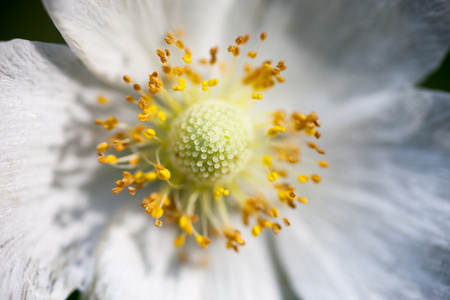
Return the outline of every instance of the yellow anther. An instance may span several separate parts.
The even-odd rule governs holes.
[[[140,171],[138,172],[136,172],[133,177],[134,177],[136,183],[141,183],[145,180],[145,176],[144,172]]]
[[[272,172],[268,175],[268,179],[271,183],[272,182],[276,181],[279,177],[278,173],[276,172]]]
[[[206,237],[200,235],[196,235],[196,240],[199,245],[204,249],[205,249],[210,242],[210,240]]]
[[[107,143],[101,143],[97,146],[97,150],[99,153],[103,153],[105,152],[109,149],[110,145]]]
[[[281,225],[277,223],[274,223],[272,227],[273,232],[277,235],[277,233],[278,235],[281,229]]]
[[[116,187],[112,189],[112,193],[115,194],[116,194],[120,193],[123,189],[123,187]]]
[[[203,82],[202,80],[202,89],[203,91],[207,91],[208,89],[208,81],[204,80]]]
[[[97,158],[98,162],[103,164],[106,163],[106,156],[102,153],[98,153],[98,157]]]
[[[162,170],[158,170],[156,174],[158,179],[166,181],[170,179],[171,175],[170,171],[168,169],[164,169]]]
[[[285,81],[284,77],[280,76],[276,76],[277,81],[280,83],[284,83]]]
[[[157,227],[161,227],[162,225],[162,221],[158,219],[155,221],[155,226]]]
[[[125,83],[130,84],[131,83],[131,79],[130,78],[128,75],[124,75],[123,78],[124,82],[127,82]]]
[[[311,178],[314,183],[320,183],[321,181],[322,180],[320,176],[316,174],[312,175],[311,174]]]
[[[257,53],[253,51],[249,51],[247,55],[249,55],[247,56],[253,59],[257,56]]]
[[[141,86],[138,84],[134,84],[133,87],[133,89],[137,91],[141,91]]]
[[[308,202],[307,198],[302,197],[298,197],[297,200],[302,203],[307,203]]]
[[[129,186],[128,189],[128,190],[131,195],[135,195],[136,192],[136,188],[134,187]]]
[[[276,124],[273,128],[279,132],[283,133],[284,131],[285,133],[286,128],[282,126],[277,125]]]
[[[187,55],[184,55],[182,59],[183,59],[184,62],[188,64],[192,62],[192,59],[190,55],[186,54]]]
[[[207,82],[209,83],[207,83],[209,87],[212,87],[218,85],[219,80],[216,78],[217,79],[212,79]],[[203,86],[203,81],[202,84]]]
[[[272,160],[271,156],[267,155],[263,157],[263,161],[264,165],[268,167],[269,169],[272,165]]]
[[[327,168],[329,165],[327,161],[325,161],[321,160],[323,161],[318,161],[318,165],[323,168]]]
[[[264,219],[259,222],[261,223],[260,226],[263,226],[268,228],[271,228],[273,225],[274,224],[270,221],[266,219]]]
[[[257,237],[261,232],[261,228],[257,225],[253,226],[253,227],[251,232],[254,237]]]
[[[271,208],[271,213],[273,218],[277,218],[279,214],[278,210],[274,207]]]
[[[313,128],[305,128],[304,130],[306,134],[310,136],[314,136],[316,134],[316,130]]]
[[[164,58],[165,56],[165,52],[161,49],[157,49],[156,51],[157,55],[161,58]]]
[[[178,78],[178,84],[177,86],[173,86],[173,90],[176,91],[183,91],[186,87],[186,83],[184,78]]]
[[[294,192],[293,191],[285,190],[281,190],[283,191],[279,191],[278,194],[279,200],[282,202],[292,202],[295,198],[296,196]]]
[[[156,136],[156,133],[154,129],[150,128],[148,129],[144,132],[144,136],[148,139],[151,139]]]
[[[235,238],[235,242],[241,245],[245,245],[245,242],[239,234],[236,234],[234,240]]]
[[[179,247],[183,245],[185,243],[185,239],[184,235],[181,235],[179,236],[175,239],[174,244],[175,247]]]
[[[149,182],[150,182],[154,181],[157,177],[156,173],[154,172],[148,172],[150,173],[146,173],[145,176],[145,180]]]
[[[225,196],[229,195],[229,190],[225,189],[221,187],[217,187],[213,196],[215,200],[216,200],[220,199],[221,195],[225,195]]]
[[[167,44],[172,45],[173,45],[173,41],[168,37],[165,37],[164,39]]]
[[[183,230],[189,235],[192,235],[193,231],[192,225],[191,224],[189,220],[186,216],[181,216],[179,220],[179,227]]]
[[[146,100],[142,98],[140,98],[138,102],[138,105],[141,110],[145,111],[145,109],[149,106],[149,102]]]
[[[157,110],[158,110],[156,105],[151,104],[149,105],[145,108],[144,109],[145,114],[151,115],[157,112]]]
[[[166,121],[166,117],[165,115],[162,111],[158,111],[157,114],[157,115],[161,122],[165,122]]]
[[[133,142],[138,143],[143,142],[144,139],[138,134],[140,133],[135,133],[134,135],[133,133],[132,140]]]
[[[111,164],[115,164],[117,161],[117,157],[114,155],[109,155],[104,159],[106,159],[106,163]]]
[[[174,41],[175,40],[176,40],[174,33],[169,31],[167,34],[167,37]]]
[[[114,140],[113,143],[113,149],[116,151],[120,151],[124,150],[125,146],[122,142],[123,141],[118,140]]]
[[[157,208],[154,208],[151,212],[152,217],[158,219],[162,217],[164,213],[164,212],[163,208],[159,207],[155,207]]]
[[[126,100],[131,103],[134,103],[135,100],[134,99],[132,96],[126,96]]]
[[[299,182],[304,183],[306,183],[308,180],[309,179],[308,176],[304,175],[299,175],[297,178]]]
[[[168,74],[173,70],[169,67],[171,66],[163,65],[161,67],[163,72],[166,74]]]
[[[267,33],[266,32],[262,32],[260,36],[260,38],[263,42],[267,37]]]
[[[178,40],[176,43],[177,48],[179,48],[181,50],[185,49],[184,48],[184,44],[182,40]]]
[[[276,137],[278,135],[278,131],[273,128],[271,128],[267,131],[267,135],[270,137]]]
[[[254,93],[253,92],[252,96],[251,96],[253,100],[262,100],[263,96],[262,94]]]
[[[103,125],[106,130],[111,130],[118,124],[118,120],[115,117],[111,116],[107,119],[107,120],[103,122]]]
[[[109,102],[107,98],[104,96],[99,96],[97,99],[100,104],[107,104]]]
[[[290,226],[290,223],[288,219],[287,218],[283,218],[283,220],[286,226]]]
[[[282,71],[286,69],[287,68],[284,61],[279,61],[277,65],[277,68],[281,70]]]
[[[181,68],[179,67],[175,67],[173,70],[173,74],[177,76],[179,76],[183,74],[183,72]]]
[[[138,116],[138,120],[142,122],[148,121],[150,118],[150,116],[149,115],[144,113],[140,113]]]
[[[140,161],[140,157],[135,157],[137,158],[130,159],[129,163],[132,165],[138,165]]]

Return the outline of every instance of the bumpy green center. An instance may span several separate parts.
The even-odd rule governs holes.
[[[249,157],[250,126],[247,117],[243,115],[239,108],[222,101],[214,100],[208,100],[192,106],[174,122],[171,134],[172,140],[169,145],[174,166],[189,180],[204,184],[213,184],[230,178],[244,167]]]

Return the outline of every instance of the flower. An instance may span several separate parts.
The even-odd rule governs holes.
[[[448,297],[448,189],[445,185],[449,170],[448,94],[415,89],[413,84],[436,65],[448,46],[448,1],[340,2],[331,4],[320,1],[286,2],[244,2],[220,1],[213,7],[205,2],[83,1],[48,1],[43,2],[71,48],[19,40],[2,43],[0,64],[2,105],[1,115],[2,149],[1,155],[0,294],[2,298],[64,298],[75,288],[83,289],[93,298],[168,298],[281,299],[292,295],[306,299],[417,298],[444,299]],[[199,57],[206,56],[211,46],[217,44],[221,50],[243,30],[253,36],[265,29],[271,39],[257,55],[279,58],[282,53],[288,67],[282,88],[274,90],[257,104],[269,109],[277,106],[300,111],[317,111],[324,126],[322,143],[331,167],[323,175],[326,185],[303,192],[315,200],[288,214],[292,226],[275,237],[263,234],[247,243],[236,256],[219,243],[211,243],[206,250],[194,248],[184,264],[178,262],[178,251],[172,245],[177,233],[167,225],[156,229],[131,197],[111,196],[111,169],[95,162],[95,148],[103,134],[91,121],[103,113],[106,117],[118,113],[126,119],[130,113],[124,100],[129,92],[121,84],[123,73],[135,80],[145,78],[158,61],[152,51],[165,48],[159,44],[169,29],[183,28],[186,33],[185,41]],[[111,103],[99,110],[93,100],[100,94]]]

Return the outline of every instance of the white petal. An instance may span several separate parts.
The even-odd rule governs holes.
[[[91,182],[95,178],[100,186],[106,174],[95,171],[96,161],[95,144],[99,138],[92,126],[94,117],[92,108],[99,93],[105,94],[102,86],[86,70],[66,46],[37,43],[19,40],[0,44],[0,97],[1,101],[0,118],[1,143],[0,148],[0,192],[1,196],[0,213],[0,299],[37,298],[64,298],[85,280],[87,259],[92,249],[92,243],[110,211],[115,207],[116,200],[112,199],[106,203],[101,202],[110,189],[103,185],[101,190]]]
[[[171,225],[156,228],[153,224],[153,220],[140,209],[134,209],[139,205],[135,203],[124,209],[113,221],[106,232],[97,250],[97,259],[92,297],[104,299],[197,299],[282,299],[275,272],[267,248],[262,239],[253,240],[250,236],[251,242],[242,248],[239,254],[226,250],[224,240],[218,239],[213,240],[206,250],[202,250],[197,244],[186,244],[188,258],[186,262],[181,262],[179,258],[181,252],[172,245],[176,234]]]
[[[303,1],[268,1],[261,3],[249,1],[237,3],[232,15],[234,22],[228,21],[227,41],[233,41],[237,34],[250,33],[256,38],[262,30],[269,34],[257,56],[277,62],[281,60],[286,61],[287,70],[281,74],[287,79],[285,83],[264,94],[265,101],[260,105],[283,102],[300,109],[313,110],[318,111],[330,101],[342,102],[356,95],[361,95],[384,88],[416,84],[429,72],[437,67],[450,45],[450,6],[448,1],[437,0],[431,1],[412,0],[392,1],[374,1],[340,0],[330,2],[326,0],[307,0]]]
[[[449,233],[450,195],[447,182],[450,177],[450,127],[450,99],[449,95],[409,91],[398,93],[383,93],[353,102],[336,110],[324,125],[323,146],[327,151],[330,168],[322,172],[324,180],[321,186],[302,189],[302,193],[310,193],[310,203],[299,208],[291,218],[292,226],[276,239],[281,257],[294,290],[305,299],[447,299],[450,295],[448,287],[450,276],[447,265],[450,252]],[[328,122],[334,125],[325,133]]]
[[[91,0],[76,1],[68,0],[43,0],[47,10],[69,45],[81,59],[93,72],[110,81],[119,81],[124,74],[128,74],[137,80],[141,78],[145,79],[151,72],[160,70],[160,63],[155,51],[159,48],[168,48],[163,39],[169,31],[183,29],[186,33],[185,44],[194,50],[195,55],[205,55],[210,47],[214,46],[221,36],[225,16],[228,12],[228,8],[234,0],[227,0],[215,1],[213,6],[209,1],[204,0],[190,1],[168,1],[164,0],[146,1],[139,0],[127,1],[107,0],[109,1]]]

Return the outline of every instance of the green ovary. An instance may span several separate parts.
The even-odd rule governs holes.
[[[172,139],[169,143],[169,150],[171,154],[172,162],[175,167],[187,180],[206,185],[214,185],[215,183],[229,180],[245,166],[250,155],[249,149],[251,134],[249,121],[242,112],[240,108],[224,101],[214,100],[207,100],[192,106],[174,121],[170,136]]]

